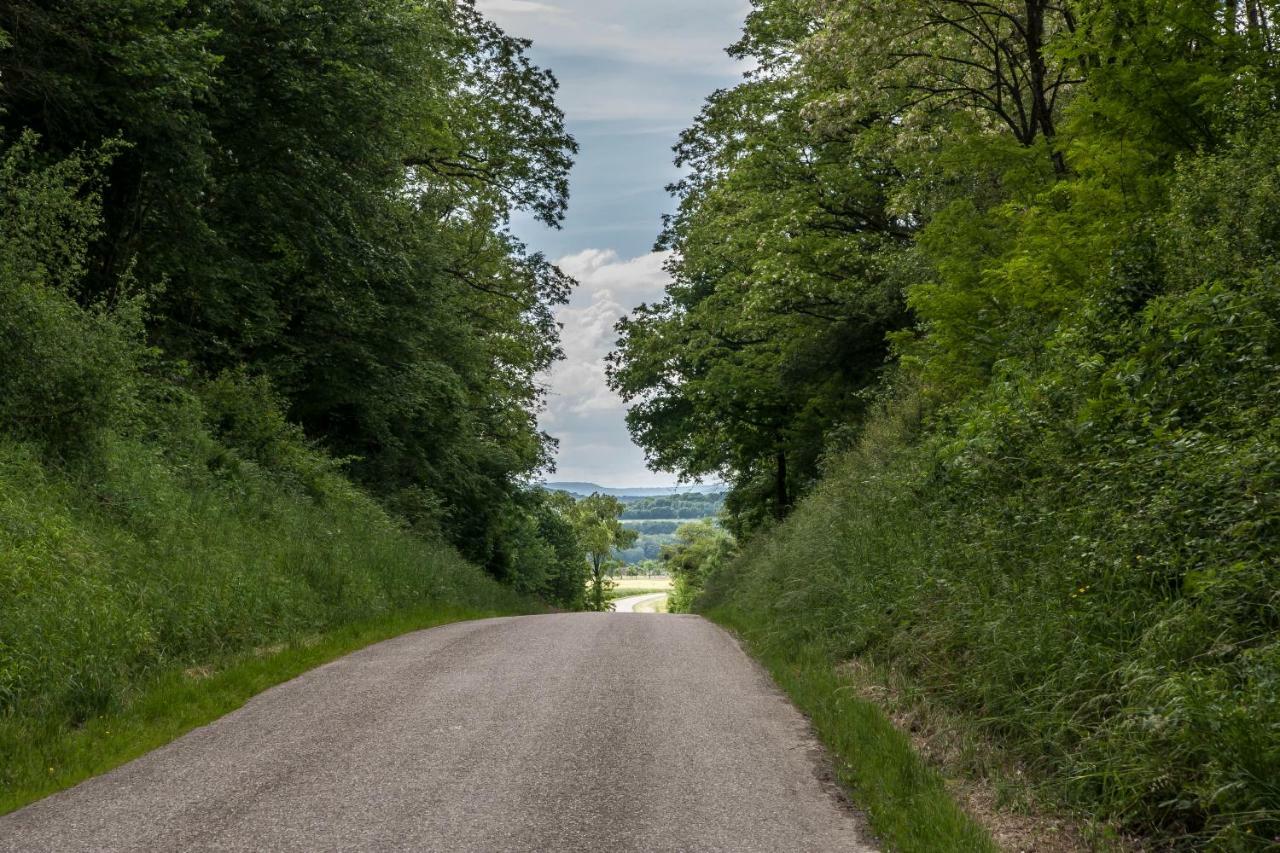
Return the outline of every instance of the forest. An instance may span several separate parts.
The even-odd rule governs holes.
[[[813,685],[804,702],[821,727],[853,698],[835,673],[874,672],[959,720],[1031,780],[1037,800],[1088,820],[1103,837],[1146,839],[1158,848],[1263,849],[1280,842],[1280,421],[1280,109],[1277,4],[1258,0],[1154,3],[1150,0],[756,0],[734,54],[752,68],[740,85],[713,93],[675,151],[684,175],[671,189],[679,206],[660,236],[673,281],[662,300],[639,307],[619,324],[609,381],[630,404],[629,427],[654,467],[730,483],[725,522],[738,546],[690,528],[670,559],[681,601],[740,631],[785,683]],[[856,790],[878,790],[856,767],[841,773]]]
[[[556,102],[557,80],[526,57],[528,43],[506,35],[468,3],[449,0],[213,0],[3,0],[0,17],[0,811],[102,769],[170,724],[164,710],[111,746],[110,722],[186,672],[215,671],[288,644],[459,618],[586,606],[588,540],[610,520],[535,487],[556,445],[538,426],[542,372],[561,355],[553,310],[566,299],[573,282],[510,235],[508,222],[519,211],[555,228],[564,213],[575,146]]]

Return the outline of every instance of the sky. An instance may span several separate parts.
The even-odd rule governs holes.
[[[562,86],[558,101],[581,148],[571,179],[570,209],[562,230],[553,231],[524,216],[513,221],[513,232],[534,250],[543,252],[581,283],[569,305],[559,311],[566,357],[545,379],[549,392],[541,427],[561,441],[554,480],[591,482],[610,487],[672,485],[676,476],[647,470],[642,450],[633,444],[625,426],[625,405],[605,385],[604,358],[615,342],[614,323],[638,304],[660,298],[667,280],[661,254],[652,251],[664,215],[675,207],[664,188],[680,175],[672,163],[672,147],[713,90],[736,84],[743,71],[724,51],[739,37],[749,0],[479,0],[477,6],[512,35],[533,39],[532,59],[555,72]]]

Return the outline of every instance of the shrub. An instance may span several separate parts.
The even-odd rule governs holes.
[[[43,442],[51,451],[64,455],[83,451],[103,429],[118,421],[127,408],[140,351],[141,310],[137,299],[122,299],[116,304],[82,308],[74,298],[88,243],[95,236],[98,220],[92,171],[99,164],[75,158],[48,168],[34,164],[34,137],[26,136],[0,153],[0,352],[4,352],[5,368],[0,374],[0,431]]]
[[[1003,364],[988,387],[914,436],[909,400],[898,415],[883,415],[789,522],[709,580],[703,606],[725,601],[763,621],[773,649],[820,647],[834,661],[861,655],[899,670],[939,701],[968,714],[1038,770],[1059,800],[1178,845],[1260,849],[1280,837],[1280,615],[1280,423],[1273,408],[1280,395],[1280,283],[1276,261],[1280,226],[1280,150],[1274,129],[1241,141],[1228,152],[1185,164],[1173,189],[1171,212],[1145,235],[1135,234],[1080,311],[1065,322],[1037,360]]]

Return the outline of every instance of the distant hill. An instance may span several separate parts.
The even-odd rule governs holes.
[[[550,490],[566,492],[578,496],[586,496],[597,493],[623,498],[638,498],[679,495],[699,493],[706,494],[720,494],[727,491],[727,486],[719,483],[665,487],[634,487],[616,488],[604,487],[594,483],[578,482],[549,482],[541,485]]]

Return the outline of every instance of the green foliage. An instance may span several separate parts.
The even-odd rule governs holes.
[[[720,475],[734,483],[740,527],[755,527],[768,515],[783,516],[817,475],[818,461],[839,426],[861,416],[864,391],[875,382],[887,354],[885,334],[907,322],[906,307],[892,254],[911,232],[910,223],[890,211],[887,192],[895,176],[856,127],[831,127],[814,134],[807,114],[830,91],[831,78],[789,76],[779,49],[812,26],[811,16],[791,3],[770,3],[753,15],[738,53],[761,64],[744,84],[712,95],[694,127],[682,135],[677,162],[689,175],[671,188],[680,201],[679,213],[669,219],[659,246],[674,252],[669,267],[674,280],[662,302],[641,306],[619,324],[619,348],[610,358],[611,386],[632,405],[627,418],[632,434],[654,467],[693,476]]]
[[[60,212],[45,190],[43,215],[28,200],[12,212],[20,232],[76,209],[76,228],[44,230],[52,289],[86,310],[75,333],[56,314],[53,295],[21,296],[28,337],[7,342],[50,365],[38,379],[26,370],[2,396],[30,420],[43,410],[67,421],[66,445],[84,443],[62,411],[79,406],[85,425],[104,421],[108,399],[128,392],[110,384],[131,375],[130,350],[111,339],[117,326],[139,341],[139,306],[122,295],[132,279],[153,290],[144,337],[189,382],[173,394],[204,386],[215,398],[226,375],[253,376],[262,402],[331,454],[348,461],[347,472],[424,535],[442,535],[504,578],[518,565],[538,573],[537,563],[509,559],[530,526],[508,523],[520,510],[524,485],[548,464],[554,442],[536,427],[542,392],[535,377],[560,355],[552,309],[567,297],[569,279],[508,234],[509,216],[523,210],[553,226],[563,214],[574,145],[555,102],[555,78],[528,61],[525,42],[509,37],[465,2],[256,0],[18,3],[0,6],[0,29],[11,36],[0,50],[0,130],[11,140],[32,129],[24,158],[55,164],[45,182],[71,188]],[[255,428],[247,397],[236,417],[241,428]],[[84,343],[60,348],[55,342],[64,332]],[[105,145],[112,157],[82,162]],[[33,421],[27,432],[58,432]]]
[[[625,507],[617,497],[597,493],[577,501],[573,509],[573,520],[581,553],[585,554],[590,570],[587,609],[595,611],[609,610],[608,598],[609,586],[608,575],[615,564],[614,555],[616,550],[625,549],[636,541],[638,534],[620,522]]]
[[[675,534],[680,524],[678,521],[646,521],[630,523],[627,526],[634,530],[641,536],[650,535],[668,535]],[[623,517],[626,521],[626,512]]]
[[[835,661],[858,654],[900,669],[942,701],[972,715],[1043,774],[1052,795],[1089,813],[1144,832],[1220,849],[1259,849],[1280,833],[1280,754],[1274,748],[1277,671],[1276,538],[1279,439],[1273,414],[1280,350],[1276,254],[1280,189],[1276,129],[1258,129],[1219,155],[1188,162],[1173,183],[1171,207],[1149,238],[1137,234],[1091,295],[1087,309],[1050,339],[1035,369],[1001,369],[988,388],[933,429],[915,450],[908,423],[886,421],[837,469],[789,525],[709,583],[714,595],[766,621],[770,647],[817,643]]]
[[[62,473],[46,469],[28,447],[7,442],[0,446],[0,531],[6,544],[0,561],[0,713],[71,726],[126,704],[134,684],[154,671],[186,665],[430,603],[456,603],[487,607],[515,606],[517,600],[480,575],[447,547],[410,538],[372,502],[335,477],[322,499],[310,499],[247,461],[237,470],[175,468],[148,445],[113,439],[92,471]]]
[[[735,555],[735,543],[731,536],[713,521],[705,520],[700,522],[682,525],[677,534],[675,543],[662,549],[662,565],[673,580],[673,590],[669,602],[670,613],[688,613],[702,592],[707,577],[721,570]]]
[[[523,495],[505,518],[509,527],[501,538],[505,571],[498,576],[520,591],[538,597],[566,610],[583,610],[586,605],[586,589],[589,572],[577,523],[577,510],[574,499],[565,493],[534,489]]]
[[[74,299],[75,289],[84,270],[87,245],[97,235],[96,186],[92,174],[101,163],[74,158],[50,167],[40,167],[34,151],[38,141],[29,133],[0,153],[0,349],[5,355],[5,368],[0,374],[0,429],[9,434],[42,441],[55,454],[74,454],[88,450],[102,430],[125,417],[136,367],[141,358],[139,304],[123,297],[82,309]]]
[[[713,517],[719,514],[724,505],[724,495],[719,493],[689,493],[668,497],[664,496],[629,499],[623,502],[625,507],[622,518],[629,521],[656,519],[667,522],[674,520],[692,520]],[[668,531],[646,529],[640,531],[650,533],[675,532],[675,526]],[[639,530],[650,525],[633,525]]]
[[[676,281],[662,305],[643,307],[624,325],[614,384],[640,403],[632,423],[655,464],[689,474],[720,466],[736,483],[726,508],[743,553],[706,574],[702,604],[746,627],[765,657],[827,669],[858,655],[889,669],[976,725],[1033,769],[1050,799],[1167,847],[1262,850],[1280,841],[1277,619],[1277,379],[1280,361],[1280,173],[1274,3],[1042,2],[756,2],[740,51],[761,63],[746,85],[713,96],[682,151],[693,168],[671,229]],[[909,310],[873,328],[891,340],[890,371],[839,387],[843,405],[826,409],[825,389],[783,377],[805,328],[751,314],[818,291],[795,277],[758,275],[784,260],[787,269],[827,269],[834,292],[884,309],[900,296]],[[763,209],[792,215],[755,231],[753,168],[784,140],[797,155],[758,170],[766,178],[812,169],[800,183],[832,210],[880,210],[901,239],[839,241],[776,195]],[[777,472],[746,464],[770,437],[794,459],[799,412],[824,411],[813,469],[826,475],[790,521],[769,530],[764,511],[780,504]],[[848,364],[823,364],[828,378]]]

